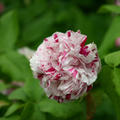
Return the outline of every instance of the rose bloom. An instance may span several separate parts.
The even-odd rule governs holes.
[[[34,51],[27,47],[23,47],[19,49],[18,48],[18,53],[22,54],[23,55],[28,59],[29,59],[33,56],[34,52]]]
[[[2,13],[3,12],[5,8],[4,9],[4,4],[0,2],[0,13]]]
[[[36,78],[40,80],[40,84],[44,89],[46,93],[49,98],[57,100],[59,102],[65,102],[70,100],[77,99],[92,88],[93,82],[97,79],[97,75],[99,71],[101,66],[99,57],[98,57],[96,45],[93,43],[86,45],[85,44],[87,37],[86,35],[82,35],[78,29],[77,33],[70,30],[65,33],[57,32],[53,34],[53,35],[49,37],[44,39],[43,43],[39,46],[37,50],[34,54],[30,61],[30,65],[33,71]]]
[[[120,37],[118,37],[115,41],[115,43],[116,47],[120,47]]]

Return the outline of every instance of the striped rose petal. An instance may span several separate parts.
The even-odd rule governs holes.
[[[70,30],[65,33],[57,32],[55,33],[51,36],[44,39],[43,43],[39,46],[37,50],[34,54],[30,61],[30,66],[33,71],[35,78],[39,79],[41,85],[44,89],[47,95],[50,99],[54,99],[59,102],[66,102],[72,100],[77,99],[87,92],[92,89],[93,84],[97,78],[97,75],[100,70],[101,66],[99,56],[98,58],[97,48],[95,44],[93,43],[86,45],[85,46],[86,39],[87,41],[87,36],[80,33],[79,29],[76,33]]]

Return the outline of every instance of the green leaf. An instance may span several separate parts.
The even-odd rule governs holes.
[[[107,120],[116,120],[116,114],[114,109],[110,109],[113,108],[112,102],[106,94],[104,92],[104,97],[103,94],[102,94],[99,95],[97,101],[96,99],[96,103],[99,98],[99,96],[101,96],[102,95],[103,97],[100,105],[96,107],[96,112],[94,116],[94,120],[99,120],[103,119],[104,120],[104,118]]]
[[[105,57],[105,61],[108,65],[112,67],[116,67],[120,65],[120,51],[115,52],[111,53],[106,56]]]
[[[7,86],[4,82],[0,82],[0,91],[2,91],[8,88],[8,84]]]
[[[118,120],[120,120],[120,113],[119,115],[120,111],[120,101],[119,103],[120,99],[120,69],[116,68],[113,69],[106,65],[106,66],[103,67],[101,72],[100,74],[101,86],[102,86],[104,90],[107,94],[111,100],[113,104],[116,111],[117,119]]]
[[[101,104],[103,101],[103,99],[105,95],[104,91],[101,89],[96,89],[93,91],[91,91],[91,95],[95,105],[97,108],[100,104],[101,106]]]
[[[26,104],[23,111],[21,115],[21,120],[45,120],[45,116],[44,113],[41,112],[40,107],[39,105],[35,103],[35,104],[30,102],[28,103],[26,103]]]
[[[27,78],[31,78],[33,76],[29,66],[29,62],[28,61],[24,56],[19,54],[18,52],[10,51],[11,52],[7,52],[7,53],[0,56],[0,72],[1,70],[3,74],[4,73],[7,77],[8,75],[12,80],[16,80],[23,81]]]
[[[30,120],[45,120],[46,118],[44,113],[42,112],[41,112],[39,104],[34,104],[34,111],[33,115],[32,115]]]
[[[120,12],[120,6],[116,5],[111,5],[113,4],[109,5],[102,5],[98,11],[98,12],[102,13],[106,13],[110,12],[119,14]]]
[[[18,23],[17,16],[15,11],[11,11],[7,13],[1,17],[0,22],[0,52],[8,51],[12,49],[13,47],[14,49],[14,45],[17,39],[18,35]]]
[[[9,102],[4,100],[0,100],[0,107],[8,106],[9,104]]]
[[[7,97],[11,100],[18,100],[27,101],[28,98],[26,94],[25,93],[24,89],[23,88],[19,88],[15,90]]]
[[[69,13],[72,14],[70,13],[74,14],[74,19],[75,17],[74,21],[76,22],[74,22],[75,28],[75,32],[77,29],[81,29],[80,30],[82,34],[86,34],[87,36],[87,41],[86,45],[88,43],[95,42],[95,45],[96,43],[98,48],[99,48],[102,42],[102,38],[103,39],[107,29],[108,29],[109,26],[111,22],[112,18],[113,17],[105,15],[103,16],[104,15],[92,14],[94,13],[87,15],[76,9],[75,9],[71,12]]]
[[[43,12],[44,14],[45,9],[46,11],[47,5],[47,1],[45,0],[37,0],[39,1],[35,1],[34,4],[32,1],[32,4],[26,7],[21,9],[20,7],[20,11],[18,12],[20,12],[19,16],[21,21],[22,21],[22,23],[26,24],[27,22],[27,25],[29,21],[30,22],[34,19],[36,18],[34,17],[41,15]]]
[[[40,86],[40,81],[36,79],[32,78],[31,79],[27,79],[26,84],[25,82],[24,90],[26,94],[29,98],[30,101],[34,101],[38,102],[42,99],[44,94],[43,90]]]
[[[86,106],[84,106],[81,104],[77,102],[62,103],[61,104],[53,100],[49,100],[48,99],[41,101],[39,104],[40,108],[42,112],[49,113],[56,117],[60,117],[67,118],[71,117],[77,114],[78,113],[83,112],[83,111],[85,107]]]
[[[40,37],[42,36],[46,33],[49,28],[50,30],[50,28],[53,23],[53,14],[50,12],[47,13],[43,16],[37,19],[32,22],[29,23],[31,24],[26,25],[24,29],[23,30],[22,39],[24,42],[24,44],[29,44],[27,43],[35,42],[35,40],[39,39],[40,42],[38,43],[42,42],[43,38]]]
[[[120,99],[120,69],[116,68],[114,68],[114,77],[113,81],[115,86],[116,91],[119,96]]]
[[[116,16],[113,21],[109,29],[106,34],[104,39],[99,49],[99,53],[102,59],[102,57],[103,57],[108,53],[109,53],[112,48],[115,47],[115,41],[119,36],[120,38],[120,29],[119,31],[120,27],[120,16]]]
[[[20,116],[16,115],[12,115],[14,116],[0,118],[0,120],[20,120]]]
[[[34,112],[34,104],[29,102],[27,103],[26,104],[22,112],[21,116],[21,120],[30,120],[30,119]]]
[[[16,103],[12,105],[8,108],[6,114],[5,112],[5,116],[8,116],[12,114],[16,111],[22,107],[22,105],[17,103]]]

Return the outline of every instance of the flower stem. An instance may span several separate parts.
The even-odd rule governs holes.
[[[88,93],[87,97],[86,95],[86,101],[87,115],[86,120],[92,120],[96,111],[96,106],[92,96],[91,93]]]

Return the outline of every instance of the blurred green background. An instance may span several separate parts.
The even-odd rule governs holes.
[[[39,81],[33,78],[32,72],[31,72],[28,59],[24,56],[19,53],[18,50],[23,47],[28,47],[35,50],[45,37],[52,36],[50,35],[57,31],[64,32],[68,30],[76,31],[80,28],[81,33],[87,35],[88,37],[87,43],[94,42],[97,44],[100,57],[103,65],[108,64],[113,65],[115,64],[108,61],[113,57],[106,56],[108,57],[104,60],[103,58],[108,54],[112,52],[117,51],[120,47],[115,46],[115,40],[120,37],[120,5],[119,1],[115,0],[0,0],[0,120],[66,120],[120,120],[120,76],[117,82],[112,81],[112,75],[108,78],[109,75],[113,67],[110,68],[104,76],[101,72],[99,79],[95,83],[93,89],[86,96],[82,101],[79,100],[67,103],[60,104],[53,100],[49,100],[44,93],[42,89],[39,85]],[[117,60],[118,65],[120,65],[120,53],[116,55],[119,56]],[[118,66],[115,66],[118,71],[118,75],[119,73]]]

